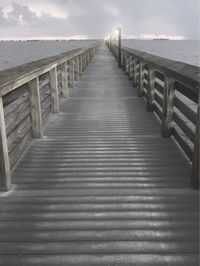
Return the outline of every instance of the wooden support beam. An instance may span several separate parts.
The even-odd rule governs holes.
[[[74,58],[72,58],[69,63],[69,84],[70,88],[74,88],[75,83],[74,76]]]
[[[32,137],[35,138],[42,138],[43,136],[43,126],[42,119],[41,104],[40,95],[39,80],[39,76],[28,83],[28,89],[30,105],[31,113],[31,117],[32,133]]]
[[[79,69],[80,71],[79,72],[81,77],[83,70],[83,65],[82,54],[80,54],[79,57]]]
[[[144,64],[145,63],[141,62],[139,64],[139,73],[138,88],[138,95],[139,97],[143,97],[144,93],[144,88],[143,84],[144,80]]]
[[[90,60],[89,51],[87,51],[87,66],[89,64]]]
[[[123,52],[123,70],[125,73],[126,69],[126,52]]]
[[[10,166],[8,148],[6,132],[5,121],[3,105],[3,100],[1,96],[0,98],[0,190],[3,190],[8,191],[11,187],[11,181]]]
[[[137,59],[135,58],[133,58],[133,85],[136,89],[138,84],[136,83],[138,83],[137,80],[138,76],[137,67]]]
[[[192,176],[191,183],[193,188],[195,189],[199,189],[200,170],[200,134],[200,93],[199,95],[198,106],[197,115],[196,124],[195,137],[194,142],[193,159],[192,172]]]
[[[170,77],[165,76],[164,83],[164,89],[163,108],[162,116],[161,131],[161,135],[164,137],[168,137],[171,135],[172,127],[173,115],[174,105],[175,91],[174,84],[174,80]]]
[[[129,80],[132,80],[133,78],[133,58],[130,54],[129,59]]]
[[[126,55],[126,59],[125,72],[128,76],[129,74],[129,54]]]
[[[58,113],[59,111],[59,99],[58,90],[57,73],[57,69],[55,68],[51,70],[50,70],[49,74],[50,82],[51,101],[51,109],[53,113]]]
[[[76,64],[75,75],[75,81],[78,81],[79,79],[80,74],[79,71],[79,56],[76,56],[75,59]]]
[[[66,97],[67,99],[69,92],[68,83],[68,79],[67,66],[67,62],[66,62],[62,64],[61,67],[61,75],[62,89],[63,97]]]
[[[150,68],[148,70],[147,87],[147,111],[152,112],[154,111],[154,106],[155,90],[155,77],[156,79],[155,70]]]

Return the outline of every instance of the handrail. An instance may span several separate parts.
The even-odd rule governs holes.
[[[153,111],[161,121],[161,135],[164,137],[168,137],[173,136],[179,145],[192,163],[192,172],[191,183],[194,189],[199,188],[200,169],[199,168],[199,148],[200,144],[199,135],[199,122],[200,118],[199,114],[200,98],[199,88],[200,74],[200,69],[199,67],[171,60],[126,47],[121,47],[121,53],[122,69],[128,74],[129,79],[133,80],[133,86],[137,88],[139,98],[140,97],[144,97],[147,103],[147,111]],[[106,43],[117,60],[118,62],[119,47],[115,44]]]
[[[58,55],[21,65],[11,69],[1,71],[0,74],[0,190],[9,190],[11,187],[11,172],[24,152],[26,148],[33,138],[42,138],[44,125],[50,112],[55,113],[59,112],[60,101],[62,97],[68,97],[69,93],[69,89],[74,87],[75,83],[79,78],[98,49],[101,44],[101,41],[87,47],[66,52]]]

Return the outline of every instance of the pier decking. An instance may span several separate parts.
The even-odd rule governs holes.
[[[0,265],[40,266],[93,265],[106,266],[144,265],[198,266],[198,192],[190,188],[190,181],[191,169],[186,158],[171,138],[162,138],[160,134],[160,123],[154,114],[146,111],[146,104],[143,98],[138,98],[136,90],[121,69],[119,69],[116,61],[106,46],[102,45],[81,77],[76,87],[71,90],[70,97],[61,104],[59,113],[51,115],[45,129],[43,138],[34,140],[15,170],[12,179],[13,187],[11,192],[2,193],[0,199]]]

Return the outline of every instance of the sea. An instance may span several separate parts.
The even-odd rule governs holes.
[[[85,47],[96,42],[98,40],[73,40],[67,41],[63,40],[61,41],[57,40],[53,41],[40,41],[34,40],[32,41],[0,41],[0,71],[7,69],[26,63],[55,55],[61,53],[74,49],[78,48]],[[126,40],[128,39],[122,41],[122,45],[131,48],[139,50],[173,60],[178,61],[197,66],[200,66],[200,41],[194,40],[180,40],[176,41],[168,40]]]

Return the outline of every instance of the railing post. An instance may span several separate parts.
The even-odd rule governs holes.
[[[58,113],[59,111],[59,100],[58,89],[57,74],[57,70],[58,69],[54,68],[53,69],[49,71],[50,83],[51,100],[51,109],[53,113]]]
[[[89,50],[87,52],[87,65],[88,65],[90,61]]]
[[[132,80],[133,78],[133,58],[130,54],[129,61],[129,80]]]
[[[79,58],[79,73],[81,77],[82,73],[82,68],[83,70],[82,64],[83,64],[82,60],[82,56],[80,53]]]
[[[79,79],[79,74],[80,76],[79,71],[79,56],[76,56],[75,60],[76,62],[76,68],[75,77],[75,81],[78,81]]]
[[[83,72],[85,69],[86,62],[85,57],[85,52],[83,52]]]
[[[7,140],[6,131],[5,121],[3,105],[3,100],[1,96],[0,99],[0,190],[4,190],[8,191],[10,189],[11,185],[11,180],[10,167],[9,156]]]
[[[152,112],[154,111],[154,105],[155,89],[155,80],[156,76],[155,74],[155,70],[149,67],[148,72],[147,89],[147,111]]]
[[[70,88],[74,88],[74,56],[71,60],[70,58],[69,71],[69,82]]]
[[[125,72],[128,76],[129,74],[129,54],[126,55],[126,59],[125,62],[126,60]]]
[[[67,71],[67,62],[66,62],[62,64],[61,67],[61,73],[62,83],[62,87],[63,97],[66,97],[67,99],[68,95],[68,86]]]
[[[124,50],[123,55],[123,70],[125,73],[126,69],[126,52]]]
[[[165,76],[164,81],[164,89],[163,108],[162,116],[161,131],[161,135],[164,137],[168,137],[171,135],[172,125],[173,116],[174,100],[175,92],[174,85],[174,81],[172,78]]]
[[[198,106],[197,113],[196,125],[195,136],[194,143],[193,158],[192,173],[192,177],[191,182],[192,186],[194,189],[198,189],[199,188],[200,170],[200,154],[199,156],[200,150],[199,151],[200,145],[200,128],[199,130],[200,124],[200,92],[199,94]]]
[[[137,60],[135,57],[133,60],[133,85],[136,89],[137,87],[137,79],[138,75],[137,70]]]
[[[144,78],[144,68],[145,66],[143,62],[140,62],[139,65],[139,75],[138,90],[138,96],[141,97],[144,95],[144,84],[143,86]]]
[[[29,101],[30,101],[31,117],[32,133],[32,137],[35,138],[42,138],[43,136],[43,128],[42,117],[41,104],[40,95],[39,80],[39,76],[28,83]]]

